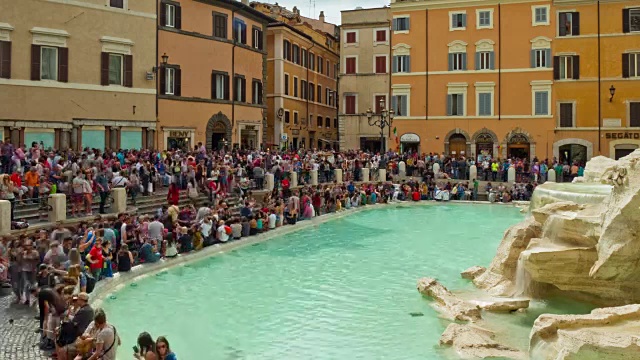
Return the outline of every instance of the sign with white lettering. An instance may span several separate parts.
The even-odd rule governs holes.
[[[401,142],[410,143],[418,143],[420,142],[420,138],[417,134],[413,133],[406,133],[401,136],[400,139]]]

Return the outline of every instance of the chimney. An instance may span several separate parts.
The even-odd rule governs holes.
[[[293,14],[298,15],[298,11],[297,6],[294,6],[292,10]]]
[[[323,23],[325,22],[325,18],[324,11],[321,11],[319,16],[319,20]]]
[[[242,3],[248,6],[250,5],[249,2],[249,0],[241,0]]]

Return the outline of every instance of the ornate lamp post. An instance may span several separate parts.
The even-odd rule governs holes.
[[[366,113],[369,125],[381,128],[380,129],[380,152],[383,153],[385,152],[384,137],[384,129],[391,126],[393,120],[394,114],[394,109],[386,110],[384,99],[380,99],[380,104],[381,114],[374,114],[371,108],[368,109]]]

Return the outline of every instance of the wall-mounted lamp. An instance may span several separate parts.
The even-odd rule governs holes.
[[[161,66],[165,66],[167,65],[169,56],[165,53],[161,56],[162,61]],[[153,74],[158,72],[158,67],[154,66],[152,69]]]
[[[616,88],[612,85],[609,90],[611,96],[610,97],[610,101],[611,103],[615,94]]]

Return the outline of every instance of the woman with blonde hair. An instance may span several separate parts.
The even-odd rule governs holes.
[[[14,221],[15,199],[15,193],[17,190],[15,186],[11,180],[9,174],[3,174],[0,183],[0,199],[10,201],[11,207],[11,221]]]

